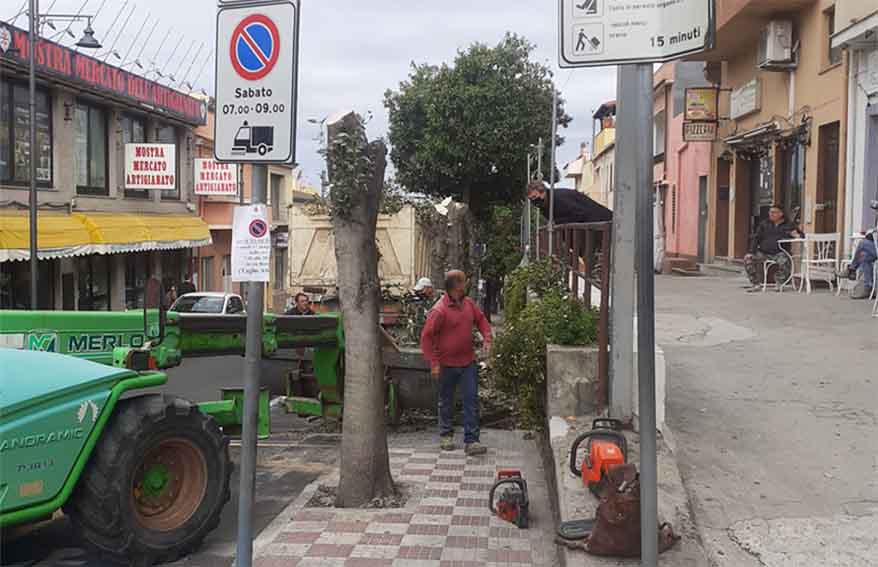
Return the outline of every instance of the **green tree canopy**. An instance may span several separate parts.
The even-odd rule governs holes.
[[[481,219],[491,203],[515,203],[523,198],[527,167],[525,157],[541,136],[546,140],[545,171],[550,167],[549,156],[553,91],[552,71],[544,64],[530,60],[535,46],[516,34],[508,34],[493,48],[479,42],[459,52],[452,66],[413,65],[408,79],[400,84],[397,91],[388,90],[385,95],[385,105],[389,112],[389,140],[392,146],[391,159],[395,166],[397,180],[409,191],[438,196],[451,196],[469,203]],[[566,127],[571,121],[559,99],[559,127]]]

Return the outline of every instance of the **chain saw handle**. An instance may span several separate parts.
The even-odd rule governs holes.
[[[582,477],[582,470],[577,467],[577,457],[580,445],[586,442],[586,461],[590,460],[591,443],[595,440],[601,439],[610,441],[614,443],[619,447],[626,462],[628,459],[628,451],[627,440],[622,432],[614,429],[593,429],[577,437],[571,445],[569,456],[569,468],[572,474],[577,477]]]

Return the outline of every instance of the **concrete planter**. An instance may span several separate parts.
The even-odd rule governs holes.
[[[598,347],[594,346],[572,347],[553,345],[547,345],[547,389],[546,412],[547,416],[566,416],[589,415],[595,411],[595,390],[597,378]]]

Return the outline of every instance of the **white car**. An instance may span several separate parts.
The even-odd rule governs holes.
[[[195,292],[181,295],[168,310],[183,314],[241,315],[246,314],[243,299],[237,294],[218,292]]]

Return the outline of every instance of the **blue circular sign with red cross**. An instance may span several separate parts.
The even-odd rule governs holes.
[[[248,228],[250,235],[254,238],[263,238],[267,234],[268,230],[268,225],[264,220],[260,219],[254,219],[250,224]]]
[[[243,19],[237,26],[231,36],[230,49],[230,57],[233,66],[238,75],[247,80],[253,81],[261,79],[270,73],[277,62],[280,52],[280,38],[277,26],[270,18],[261,14],[252,14]]]

